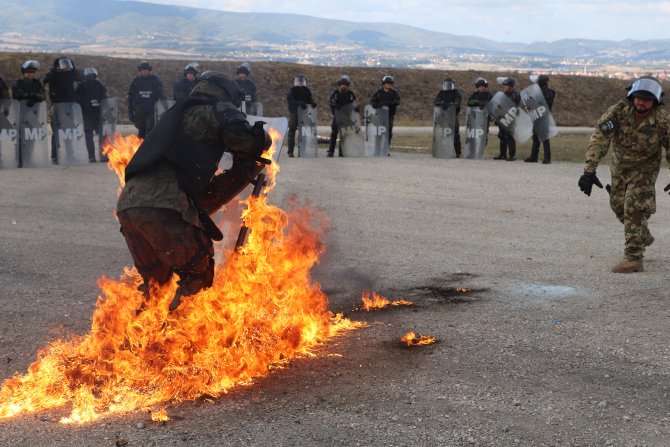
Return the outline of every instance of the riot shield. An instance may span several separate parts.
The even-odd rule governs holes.
[[[261,117],[263,116],[263,107],[262,103],[258,102],[246,102],[246,106],[245,107],[246,111],[245,113],[249,115]]]
[[[298,107],[298,121],[299,139],[298,150],[300,158],[310,158],[317,157],[317,149],[318,145],[317,132],[317,109],[309,104],[303,109],[302,107]]]
[[[389,123],[389,111],[387,106],[376,109],[370,105],[366,105],[364,111],[365,118],[366,156],[387,156],[389,152],[389,137],[388,133]]]
[[[432,148],[433,158],[455,158],[455,146],[454,144],[456,120],[456,109],[453,105],[445,109],[438,107],[434,107],[434,119]]]
[[[157,123],[162,115],[177,102],[174,100],[157,100],[154,106],[154,113],[155,123]]]
[[[19,114],[18,107],[18,102],[9,99],[5,99],[0,102],[0,168],[5,169],[11,169],[18,168],[20,163],[19,147],[18,142],[18,118]]]
[[[533,133],[537,135],[541,141],[545,141],[557,135],[558,129],[550,110],[547,104],[541,89],[538,84],[532,84],[520,92],[521,97],[533,122]]]
[[[488,137],[488,115],[485,109],[474,107],[468,107],[466,111],[466,128],[465,151],[465,158],[474,159],[482,159],[484,158]]]
[[[107,159],[103,154],[103,144],[107,137],[115,134],[116,130],[116,123],[118,115],[118,97],[104,98],[100,103],[100,115],[98,155],[100,161],[104,161]]]
[[[47,109],[46,102],[41,102],[35,103],[28,107],[27,100],[21,100],[19,104],[20,122],[20,148],[22,164],[24,168],[39,168],[50,166],[49,145],[47,137]]]
[[[358,107],[353,103],[341,106],[339,109],[335,109],[335,118],[339,129],[343,156],[348,157],[362,157],[365,153],[365,143],[363,131],[360,124],[360,118],[359,114],[355,109]]]
[[[232,249],[235,245],[243,222],[241,216],[243,208],[240,202],[248,197],[251,191],[249,186],[237,196],[237,197],[226,204],[212,219],[216,222],[224,236],[219,246],[224,249]],[[264,128],[267,131],[271,128],[278,132],[280,136],[279,140],[275,142],[277,149],[273,155],[273,161],[277,162],[288,128],[288,121],[286,117],[269,117],[247,116],[247,121],[253,125],[257,121],[265,121]],[[226,152],[219,163],[219,168],[223,170],[229,169],[232,164],[232,155]]]
[[[533,126],[531,118],[521,107],[517,105],[506,95],[502,92],[497,92],[491,100],[486,106],[486,110],[493,119],[508,132],[512,135],[518,145],[527,141],[532,135]]]
[[[52,121],[54,130],[57,134],[56,138],[58,147],[58,159],[60,164],[65,165],[74,165],[87,164],[89,160],[88,152],[86,147],[82,111],[80,105],[74,102],[52,103]]]

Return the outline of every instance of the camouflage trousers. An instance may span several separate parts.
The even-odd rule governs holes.
[[[610,205],[616,216],[624,225],[625,243],[624,258],[634,260],[639,260],[643,258],[645,247],[651,243],[651,236],[648,226],[648,220],[651,215],[656,212],[655,193],[655,184],[658,172],[621,172],[612,170],[612,188],[610,196]]]
[[[124,236],[135,266],[146,284],[150,283],[163,284],[171,279],[174,272],[180,276],[177,296],[188,296],[212,285],[214,272],[214,254],[213,243],[203,230],[184,221],[178,212],[171,209],[142,207],[126,209],[118,213],[121,231]]]

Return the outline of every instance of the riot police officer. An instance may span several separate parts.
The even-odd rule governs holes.
[[[240,92],[235,82],[221,73],[206,71],[200,77],[189,98],[179,102],[167,111],[138,149],[125,170],[126,184],[118,198],[117,213],[122,232],[137,269],[144,280],[145,291],[150,290],[149,283],[160,285],[169,281],[175,272],[179,277],[179,286],[170,307],[173,311],[181,302],[181,297],[194,294],[212,285],[214,273],[214,252],[212,240],[221,240],[223,235],[209,216],[243,190],[264,167],[262,153],[270,147],[271,139],[260,123],[249,125],[244,114],[237,109],[240,105]],[[233,154],[233,166],[221,174],[216,174],[221,157],[227,151]]]
[[[452,106],[455,107],[454,140],[454,147],[456,158],[461,158],[461,146],[459,118],[460,108],[462,101],[462,95],[456,88],[455,81],[451,78],[446,78],[442,83],[441,88],[436,97],[434,103],[435,107],[440,107],[445,110]]]
[[[482,77],[478,77],[475,81],[475,86],[476,90],[468,97],[467,104],[468,107],[476,107],[481,109],[485,108],[487,103],[493,98],[493,95],[487,90],[488,86],[488,81]]]
[[[183,72],[183,77],[176,81],[173,88],[173,96],[174,100],[178,100],[186,98],[189,96],[190,92],[197,82],[196,78],[198,73],[199,63],[193,62],[185,66]]]
[[[32,108],[36,103],[40,103],[46,99],[44,86],[41,81],[36,75],[40,68],[39,62],[34,60],[29,60],[22,63],[21,70],[22,77],[14,80],[12,84],[12,95],[14,99],[20,101],[24,100],[27,107]],[[23,167],[23,159],[26,148],[21,147],[19,153],[19,167]],[[22,142],[22,138],[18,141]]]
[[[49,97],[52,104],[76,102],[76,87],[77,83],[83,80],[81,73],[76,69],[73,61],[68,58],[55,58],[52,68],[45,74],[44,83],[49,88]],[[53,115],[51,123],[53,133],[51,142],[52,150],[51,154],[53,164],[58,164],[58,121]]]
[[[251,114],[256,112],[253,108],[253,103],[257,102],[257,91],[255,83],[249,78],[251,71],[250,63],[245,62],[238,66],[236,72],[237,78],[236,83],[243,93],[243,99],[245,106],[246,113]]]
[[[513,135],[505,130],[504,127],[498,124],[498,137],[500,141],[500,152],[498,156],[494,157],[495,160],[503,160],[512,161],[516,160],[515,156],[516,152],[516,142]],[[511,99],[514,104],[518,106],[521,101],[520,95],[514,90],[515,82],[513,78],[504,78],[502,82],[503,93]]]
[[[329,105],[333,114],[329,147],[327,154],[328,157],[333,157],[339,129],[335,115],[335,111],[345,105],[353,103],[356,101],[356,97],[353,91],[349,89],[351,82],[349,75],[342,75],[337,82],[337,88],[330,94]],[[343,157],[341,143],[340,141],[339,150],[339,156]],[[354,110],[359,112],[358,106]]]
[[[389,146],[390,146],[393,134],[394,118],[397,108],[400,103],[400,96],[394,88],[394,78],[389,75],[384,75],[381,81],[382,87],[375,91],[372,96],[370,102],[373,108],[377,109],[385,106],[389,108],[388,136]]]
[[[99,81],[97,70],[93,67],[86,67],[83,72],[85,80],[77,86],[77,101],[81,106],[84,124],[84,130],[89,162],[96,163],[95,150],[95,146],[93,136],[94,131],[100,137],[102,133],[100,126],[101,122],[100,115],[100,108],[102,100],[108,97],[105,86]],[[105,161],[104,159],[101,153],[101,161]],[[101,140],[99,145],[102,146]],[[103,147],[100,147],[101,152]]]
[[[148,61],[142,61],[137,66],[138,74],[131,83],[128,94],[128,108],[129,118],[138,130],[138,137],[143,138],[149,133],[155,124],[154,113],[155,103],[159,100],[165,100],[162,83],[158,77],[151,73],[152,67]]]
[[[555,96],[555,91],[548,87],[549,77],[546,75],[539,75],[537,78],[537,82],[542,92],[542,94],[550,111],[552,109]],[[524,160],[526,162],[537,162],[539,153],[540,140],[537,134],[533,132],[532,138],[531,155]],[[551,164],[551,155],[550,140],[548,139],[541,142],[543,146],[543,157],[542,164]]]
[[[287,97],[289,116],[289,121],[287,142],[288,146],[288,155],[290,158],[294,157],[295,138],[295,134],[298,124],[298,108],[306,109],[308,104],[316,108],[316,104],[313,99],[311,91],[308,87],[306,77],[302,75],[299,75],[294,78],[293,85],[289,90]]]

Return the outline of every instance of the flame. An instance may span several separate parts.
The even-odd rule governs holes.
[[[238,252],[227,250],[225,264],[217,265],[213,286],[191,297],[183,297],[180,307],[170,314],[167,309],[177,287],[176,276],[164,288],[152,288],[151,299],[147,303],[138,288],[142,281],[135,269],[126,268],[119,281],[102,276],[98,283],[102,291],[97,301],[88,334],[53,341],[38,352],[36,361],[29,366],[27,373],[6,379],[0,390],[0,419],[50,409],[63,409],[71,414],[60,421],[66,423],[85,423],[110,414],[142,410],[155,411],[156,417],[167,417],[166,405],[205,396],[219,396],[236,386],[243,385],[300,355],[313,355],[322,342],[338,333],[362,326],[329,311],[327,298],[309,274],[325,248],[321,240],[328,228],[326,216],[322,212],[295,204],[287,212],[269,204],[264,196],[246,199],[245,223],[251,230],[246,245]],[[140,140],[118,136],[105,149],[111,165],[122,183],[124,168]],[[273,186],[276,172],[270,169],[268,187]],[[138,314],[136,310],[144,303],[144,310]]]
[[[159,409],[161,410],[156,411],[151,414],[151,420],[155,422],[166,422],[170,419],[165,408]]]
[[[143,140],[132,133],[126,137],[117,132],[105,139],[102,150],[103,154],[108,158],[107,166],[117,174],[120,184],[119,193],[125,184],[125,178],[124,173],[126,167],[139,147]]]
[[[399,340],[408,346],[419,346],[432,344],[437,342],[435,337],[428,336],[418,335],[411,331],[409,331]]]
[[[367,311],[384,308],[388,306],[399,306],[403,305],[407,306],[413,304],[413,302],[402,299],[391,301],[373,291],[372,292],[365,290],[367,291],[363,291],[362,300],[363,304],[362,309]]]
[[[461,293],[469,293],[470,291],[470,289],[468,288],[455,288],[456,292]]]

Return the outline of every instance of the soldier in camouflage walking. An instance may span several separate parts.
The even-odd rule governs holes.
[[[666,149],[666,159],[670,162],[670,114],[661,106],[662,86],[656,78],[644,75],[633,83],[626,98],[608,109],[598,122],[594,133],[590,138],[586,159],[586,168],[578,183],[581,190],[589,196],[594,184],[602,189],[602,185],[596,175],[596,170],[600,161],[607,153],[611,145],[613,153],[610,167],[612,179],[612,185],[610,195],[610,205],[617,217],[624,225],[625,240],[624,259],[615,265],[611,270],[616,273],[644,272],[643,259],[645,248],[653,243],[654,239],[647,226],[649,217],[656,211],[655,196],[655,183],[660,170],[663,149]],[[665,190],[670,190],[670,184]]]

